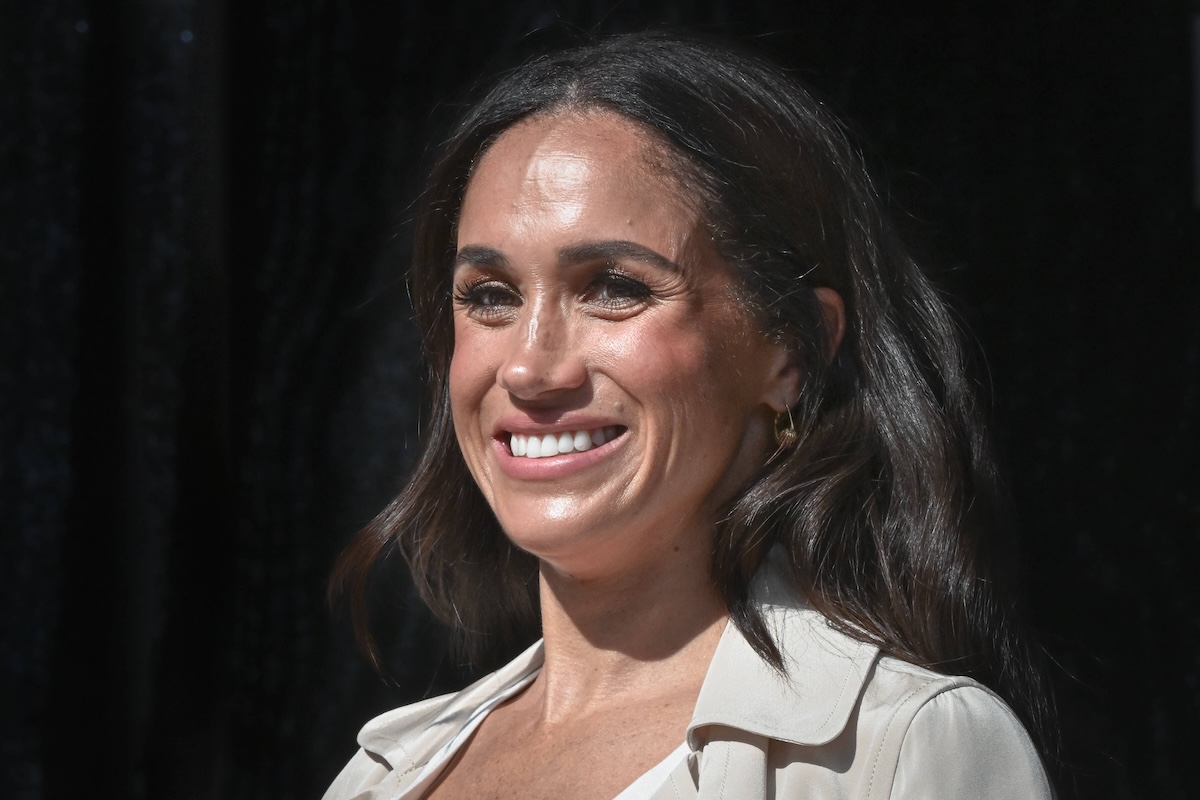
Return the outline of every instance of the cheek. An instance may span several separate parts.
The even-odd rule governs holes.
[[[478,402],[494,378],[496,366],[492,357],[497,349],[484,346],[479,337],[472,335],[456,323],[454,344],[449,369],[449,391],[452,411],[456,420],[478,410]]]
[[[664,325],[655,325],[603,342],[603,358],[613,364],[632,390],[646,399],[662,404],[670,411],[683,412],[693,406],[706,405],[715,393],[718,378],[712,345],[699,332],[668,323]]]
[[[489,445],[489,435],[484,426],[484,404],[495,373],[488,361],[488,348],[481,346],[478,336],[460,336],[457,330],[448,373],[448,386],[452,424],[460,453],[477,484],[487,493],[486,455]]]
[[[708,434],[716,435],[719,428],[736,434],[760,410],[764,367],[762,355],[747,339],[744,331],[734,320],[724,325],[705,325],[692,330],[688,336],[681,336],[680,331],[664,332],[658,337],[656,346],[641,350],[649,355],[643,371],[659,388],[662,395],[670,398],[674,407],[686,416],[685,424],[695,423],[705,428]]]

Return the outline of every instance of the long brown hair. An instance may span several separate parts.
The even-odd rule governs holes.
[[[1036,734],[1045,712],[1044,694],[996,573],[1000,493],[957,329],[945,303],[897,239],[858,152],[838,121],[789,75],[757,58],[722,45],[656,34],[616,37],[533,61],[511,73],[467,112],[446,143],[429,181],[418,220],[410,286],[428,365],[432,405],[418,464],[408,486],[352,543],[337,563],[330,591],[349,590],[360,638],[373,655],[363,600],[371,569],[395,550],[406,559],[423,598],[475,654],[537,637],[537,561],[508,541],[465,466],[453,433],[446,381],[452,352],[451,277],[456,222],[473,163],[503,131],[530,115],[571,108],[605,108],[640,122],[667,143],[702,196],[715,243],[738,275],[748,303],[768,334],[785,338],[804,367],[805,386],[792,412],[798,443],[772,458],[729,505],[715,531],[711,573],[735,623],[765,658],[779,666],[780,654],[748,595],[752,579],[771,546],[785,548],[799,589],[835,626],[904,660],[949,673],[973,676],[1005,697]],[[846,302],[847,333],[835,356],[828,357],[829,333],[813,289],[832,287]]]

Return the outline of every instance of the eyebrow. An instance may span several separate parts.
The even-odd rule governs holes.
[[[628,259],[641,261],[669,272],[680,272],[680,266],[654,250],[634,242],[622,240],[607,240],[595,242],[587,242],[562,248],[559,252],[558,261],[561,266],[596,261],[616,261],[622,259]]]
[[[510,263],[501,252],[493,248],[474,245],[461,248],[457,253],[453,265],[454,269],[465,266],[480,266],[507,269]]]
[[[565,247],[559,250],[557,261],[560,266],[569,266],[582,263],[601,261],[610,262],[626,259],[641,261],[668,272],[681,272],[679,265],[654,250],[634,242],[623,240],[606,240],[594,242],[586,242]],[[507,270],[510,265],[504,254],[498,250],[486,246],[468,245],[457,252],[453,265],[455,269],[465,266],[481,266]]]

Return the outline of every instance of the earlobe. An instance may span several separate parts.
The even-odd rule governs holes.
[[[827,356],[831,359],[835,356],[844,336],[846,319],[844,302],[840,295],[833,289],[826,287],[819,287],[814,289],[814,293],[821,307],[828,335],[827,348]]]

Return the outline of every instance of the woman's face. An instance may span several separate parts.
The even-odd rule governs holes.
[[[535,118],[506,131],[476,164],[459,218],[454,284],[454,346],[450,375],[451,404],[457,437],[467,465],[510,539],[552,568],[583,580],[661,563],[684,552],[707,556],[715,512],[767,457],[773,415],[798,394],[798,377],[784,350],[764,337],[738,303],[731,275],[714,250],[699,215],[668,172],[662,148],[636,124],[610,112],[594,111]]]

